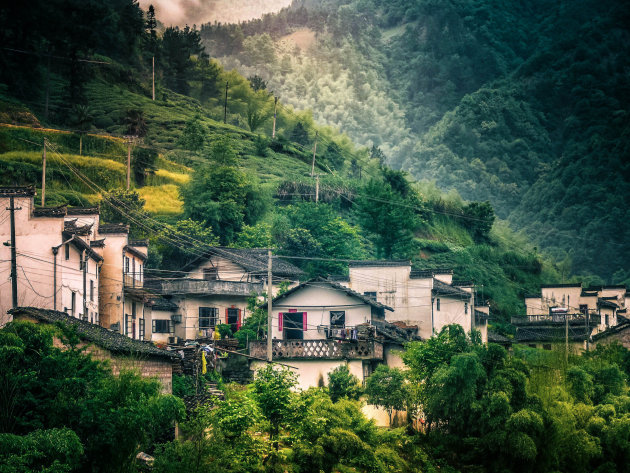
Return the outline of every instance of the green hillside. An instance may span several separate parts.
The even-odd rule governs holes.
[[[453,267],[457,279],[474,279],[480,296],[491,303],[497,325],[523,310],[522,294],[534,291],[540,283],[559,279],[557,271],[534,247],[512,233],[505,223],[496,221],[491,204],[464,201],[457,192],[442,193],[433,183],[413,181],[407,174],[384,167],[381,150],[361,147],[333,128],[318,125],[309,112],[296,112],[281,99],[277,108],[276,138],[272,139],[273,96],[257,78],[249,80],[209,59],[200,44],[201,36],[197,30],[166,29],[162,38],[140,27],[132,54],[107,56],[118,49],[96,41],[90,48],[77,50],[89,61],[79,84],[60,59],[51,70],[48,116],[41,89],[32,77],[30,92],[5,77],[0,90],[0,168],[2,185],[33,184],[41,188],[41,154],[44,137],[48,142],[47,204],[83,205],[101,203],[103,220],[129,222],[133,235],[151,238],[150,265],[155,270],[176,270],[208,244],[275,248],[280,254],[321,259],[296,261],[312,276],[347,272],[345,260],[363,258],[409,258],[418,269]],[[157,75],[156,100],[152,100],[150,78],[146,68],[148,48],[157,52],[161,66]],[[131,192],[122,191],[126,184],[127,135],[140,135],[132,143]],[[33,67],[44,82],[48,70],[43,59]],[[319,176],[319,190],[311,171],[315,141],[317,145],[314,170]],[[225,83],[229,83],[227,110],[224,106]],[[18,59],[8,61],[19,68]]]
[[[627,203],[628,199],[628,119],[628,14],[625,2],[581,0],[570,4],[539,0],[525,4],[487,1],[452,0],[438,4],[430,1],[299,1],[279,13],[239,25],[204,25],[200,32],[209,52],[246,75],[260,74],[281,98],[299,108],[311,108],[317,120],[338,127],[363,146],[379,146],[388,165],[409,171],[416,179],[434,181],[443,190],[456,189],[466,200],[490,200],[501,218],[506,219],[514,229],[522,231],[555,260],[568,262],[574,275],[594,274],[609,282],[620,283],[628,279]],[[262,61],[259,52],[264,49],[271,60]]]

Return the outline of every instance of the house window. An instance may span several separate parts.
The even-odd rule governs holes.
[[[86,258],[84,262],[85,266],[85,272],[87,273],[89,272],[89,268],[88,266],[89,260]]]
[[[588,315],[588,305],[584,304],[580,304],[579,309],[579,310],[584,316]]]
[[[210,268],[204,268],[203,271],[203,279],[206,280],[217,280],[218,278],[218,272],[216,267],[212,267]]]
[[[468,303],[466,303],[464,304],[465,314],[468,314]]]
[[[125,335],[129,336],[132,332],[132,319],[130,315],[126,313],[125,318]]]
[[[71,314],[74,318],[76,315],[76,294],[73,290],[71,293]]]
[[[141,283],[142,282],[143,276],[143,271],[142,264],[139,264],[138,275],[138,279]]]
[[[441,306],[441,302],[439,298],[437,298],[436,301],[436,310],[439,311],[440,311]]]
[[[70,254],[70,247],[69,243],[66,243],[65,246],[65,260],[69,260]]]
[[[90,301],[94,301],[94,281],[92,280],[90,280]]]
[[[172,321],[168,320],[153,320],[152,323],[152,329],[153,333],[173,333],[173,325]]]
[[[365,292],[362,294],[368,298],[374,301],[378,300],[377,299],[377,293],[375,292]]]
[[[143,318],[139,319],[139,338],[140,340],[144,340],[145,336],[145,320],[146,319]]]
[[[345,311],[330,311],[330,322],[331,328],[345,328]]]
[[[216,326],[218,321],[218,309],[210,307],[199,307],[199,329],[208,328],[212,328]]]
[[[136,277],[135,262],[135,259],[132,259],[131,263],[132,265],[132,277],[135,281]]]
[[[130,262],[129,261],[129,257],[124,256],[126,257],[124,259],[125,263],[125,267],[124,269],[125,273],[129,273],[129,266]]]

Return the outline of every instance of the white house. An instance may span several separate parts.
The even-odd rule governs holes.
[[[473,328],[480,329],[486,326],[486,320],[475,316],[475,300],[473,282],[452,282],[453,270],[412,270],[410,261],[402,260],[353,261],[349,266],[349,277],[339,282],[355,291],[393,308],[393,312],[385,314],[388,322],[400,322],[408,326],[417,326],[417,334],[425,339],[440,331],[444,326],[455,323],[461,325],[467,333]],[[487,342],[487,331],[482,330],[483,341]]]
[[[258,249],[241,249],[218,247],[213,247],[204,255],[198,258],[182,269],[184,276],[170,279],[162,278],[151,283],[157,292],[168,298],[171,303],[158,305],[159,310],[154,309],[156,320],[165,320],[170,319],[172,323],[158,322],[152,328],[160,333],[159,338],[164,338],[164,330],[169,330],[168,338],[193,339],[210,336],[217,324],[230,324],[233,332],[237,332],[247,315],[248,300],[253,296],[257,297],[266,290],[264,283],[267,273],[267,251]],[[296,285],[303,272],[297,267],[278,258],[273,258],[272,263],[273,284],[271,293],[277,293],[281,283],[285,282],[290,287]]]
[[[11,320],[6,311],[12,307],[11,254],[10,243],[11,235],[10,200],[14,201],[14,218],[17,278],[17,306],[29,306],[44,309],[61,310],[74,317],[94,323],[99,323],[99,292],[100,268],[104,260],[91,246],[98,217],[98,208],[36,207],[34,203],[35,189],[31,187],[1,187],[0,192],[0,203],[2,215],[0,219],[0,240],[9,244],[0,246],[0,273],[6,276],[0,284],[0,326]]]
[[[314,279],[303,283],[274,298],[272,304],[272,316],[273,360],[284,361],[297,370],[299,387],[306,388],[326,384],[328,373],[342,364],[347,364],[351,373],[363,381],[370,375],[375,365],[384,361],[384,340],[378,335],[376,326],[378,322],[385,323],[385,311],[392,312],[392,308],[356,292],[349,288],[330,280]],[[250,355],[259,358],[266,358],[267,341],[250,342]],[[254,369],[262,362],[254,362]]]
[[[138,340],[151,340],[151,331],[146,329],[151,328],[150,311],[148,307],[149,293],[144,288],[144,269],[148,253],[148,242],[144,240],[134,240],[129,238],[129,229],[127,225],[119,224],[100,224],[96,233],[102,239],[92,244],[103,257],[105,262],[102,268],[100,283],[100,296],[101,326]]]

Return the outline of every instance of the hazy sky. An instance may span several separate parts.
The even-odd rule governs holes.
[[[290,5],[291,0],[139,0],[141,6],[145,11],[151,3],[155,6],[157,19],[167,26],[174,25],[199,25],[210,22],[237,22],[259,17],[265,13],[273,12]]]

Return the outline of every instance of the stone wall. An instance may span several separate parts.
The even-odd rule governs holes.
[[[593,343],[593,345],[604,344],[611,343],[617,341],[622,344],[625,348],[630,349],[630,325],[625,327],[611,334],[601,338]]]

